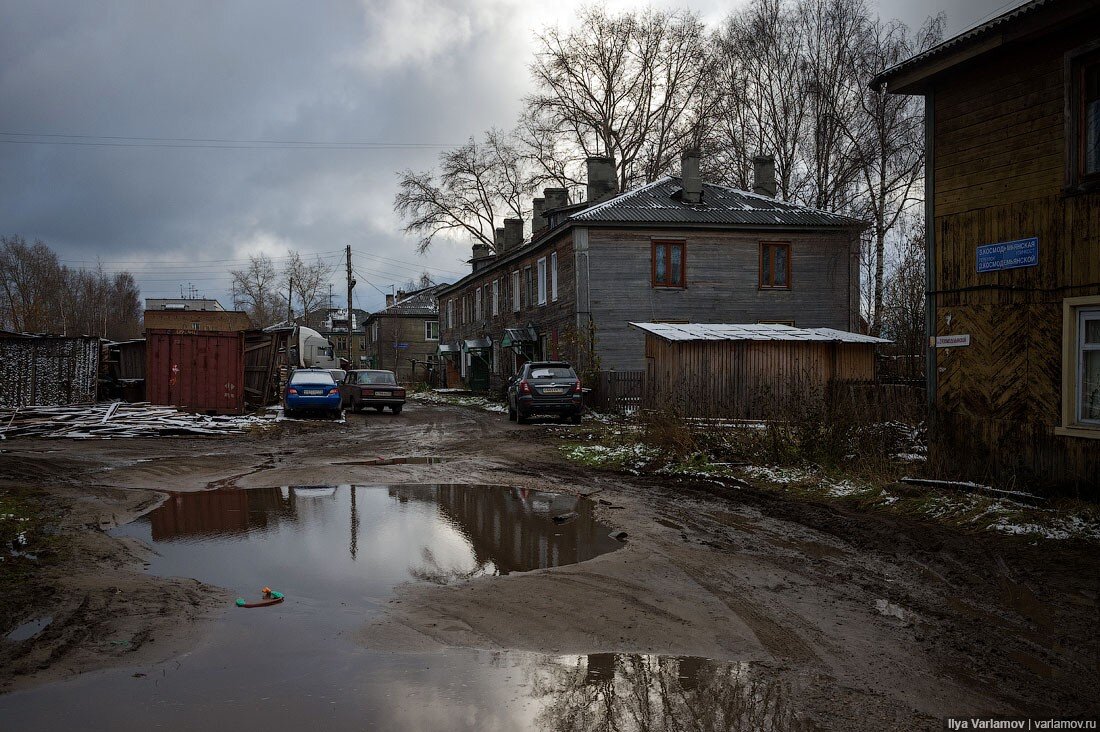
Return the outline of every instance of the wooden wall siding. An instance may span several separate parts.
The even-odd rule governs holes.
[[[830,327],[842,330],[855,330],[857,313],[858,271],[848,233],[803,233],[633,230],[593,228],[589,230],[590,298],[602,368],[625,370],[644,368],[644,333],[627,325],[631,322],[675,320],[683,322],[722,323],[751,323],[763,321],[790,321],[800,327]],[[681,239],[686,243],[686,288],[655,288],[650,285],[652,238]],[[791,241],[791,290],[758,290],[759,242],[766,241]]]
[[[1100,498],[1100,441],[1054,435],[1061,417],[1062,299],[1100,293],[1100,194],[1064,196],[1064,53],[1095,38],[1095,28],[1080,28],[992,53],[945,75],[935,85],[934,168],[936,335],[971,334],[970,347],[935,350],[933,368],[937,369],[936,413],[938,426],[931,462],[969,477],[1003,483],[1017,481],[1034,490],[1062,487]],[[1039,236],[1039,266],[979,274],[975,269],[978,245]]]
[[[872,381],[874,377],[874,347],[869,344],[847,344],[771,341],[707,341],[671,342],[647,333],[645,342],[646,365],[643,406],[652,409],[668,408],[691,415],[743,419],[765,419],[781,416],[792,400],[825,396],[825,390],[834,381]]]

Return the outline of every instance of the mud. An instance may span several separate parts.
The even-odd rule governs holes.
[[[158,505],[166,491],[342,484],[489,484],[566,494],[598,494],[594,518],[630,536],[619,550],[578,564],[439,585],[413,581],[377,603],[377,612],[338,637],[340,653],[409,658],[412,690],[446,700],[487,699],[448,681],[428,685],[411,670],[426,657],[457,673],[459,655],[472,654],[504,675],[470,682],[507,690],[501,708],[534,717],[510,717],[500,727],[526,726],[548,707],[565,713],[606,685],[559,683],[568,693],[539,696],[535,668],[552,670],[554,678],[588,679],[591,659],[614,658],[625,690],[633,673],[652,679],[677,674],[683,658],[701,658],[760,690],[777,688],[790,729],[940,729],[945,714],[1096,714],[1100,709],[1094,691],[1100,679],[1100,579],[1096,546],[965,534],[939,526],[753,491],[596,473],[563,462],[557,450],[562,429],[513,425],[504,416],[459,408],[410,404],[402,416],[349,415],[347,424],[286,422],[265,433],[234,438],[112,441],[98,444],[24,440],[8,442],[0,459],[0,485],[33,483],[64,507],[63,535],[78,549],[40,578],[43,600],[16,617],[2,618],[2,632],[48,614],[54,622],[24,641],[0,644],[4,687],[59,700],[97,675],[78,675],[97,667],[144,684],[185,651],[199,653],[220,632],[224,589],[192,579],[161,577],[141,570],[152,557],[138,539],[106,533]],[[104,701],[117,720],[142,718],[144,704],[132,693]],[[452,458],[436,463],[370,464],[374,458],[414,455]],[[430,705],[408,703],[397,727],[412,728],[405,718]],[[0,697],[0,711],[15,708],[17,696]],[[396,694],[393,677],[372,688]],[[76,679],[67,684],[39,686],[60,678]]]

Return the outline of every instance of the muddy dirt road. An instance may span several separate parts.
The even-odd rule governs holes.
[[[759,686],[737,687],[737,699],[782,698],[782,706],[765,715],[774,729],[939,729],[946,714],[1094,714],[1100,711],[1100,563],[1097,546],[962,534],[947,528],[784,498],[772,493],[595,473],[560,458],[563,427],[512,425],[502,415],[454,407],[411,404],[402,415],[349,415],[346,424],[295,421],[240,438],[93,441],[21,440],[5,443],[0,458],[0,489],[34,490],[55,515],[66,548],[35,577],[21,578],[1,619],[9,639],[0,645],[0,716],[15,714],[34,728],[37,708],[77,702],[109,668],[138,684],[185,654],[197,659],[225,629],[234,590],[219,586],[216,573],[184,577],[144,571],[159,556],[140,535],[119,529],[175,493],[319,486],[493,485],[570,495],[585,494],[600,526],[628,533],[622,546],[579,563],[442,584],[429,581],[396,582],[326,640],[318,656],[382,659],[438,659],[444,669],[469,648],[468,663],[485,669],[485,686],[517,689],[504,702],[470,691],[470,705],[525,709],[538,697],[540,712],[493,722],[499,728],[560,725],[598,697],[601,662],[623,688],[662,688],[662,659],[676,659],[676,677],[686,695],[701,664]],[[492,677],[527,660],[559,677],[560,659],[586,658],[583,679],[555,696],[546,683]],[[729,690],[710,686],[693,704],[727,704],[725,723],[741,718],[750,729],[763,718],[736,717]],[[448,458],[433,464],[372,464],[372,459],[413,455]],[[394,728],[428,728],[441,722],[406,716],[386,718]],[[103,711],[115,729],[130,729],[126,704]],[[307,607],[257,623],[311,623]],[[488,728],[484,716],[446,726]],[[476,548],[480,519],[474,516],[467,534]],[[449,687],[451,697],[461,701],[463,690]]]

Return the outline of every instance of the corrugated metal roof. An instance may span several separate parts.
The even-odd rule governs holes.
[[[1082,8],[1086,5],[1081,0],[1030,0],[990,20],[942,42],[926,51],[901,62],[877,74],[871,81],[871,88],[877,88],[884,82],[888,82],[899,74],[922,65],[971,42],[977,41],[1001,29],[1006,25],[1027,17],[1043,7],[1052,6],[1061,2],[1072,3],[1080,3]],[[1090,0],[1090,4],[1096,4]]]
[[[568,220],[579,223],[602,222],[715,224],[734,225],[813,227],[849,227],[866,225],[862,221],[841,215],[780,201],[772,198],[711,183],[703,183],[702,201],[698,204],[686,204],[679,199],[682,187],[680,178],[668,176],[571,215]]]
[[[632,323],[630,325],[670,341],[729,341],[742,340],[765,341],[807,341],[880,344],[892,341],[871,336],[828,328],[800,328],[778,324],[683,324],[661,323]]]

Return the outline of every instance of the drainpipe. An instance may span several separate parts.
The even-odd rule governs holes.
[[[926,229],[925,233],[926,281],[926,335],[928,339],[926,346],[926,393],[929,422],[935,418],[936,395],[938,374],[935,343],[934,338],[936,334],[936,279],[935,266],[936,234],[934,201],[935,191],[934,139],[935,109],[934,90],[929,90],[925,97],[925,206]]]

